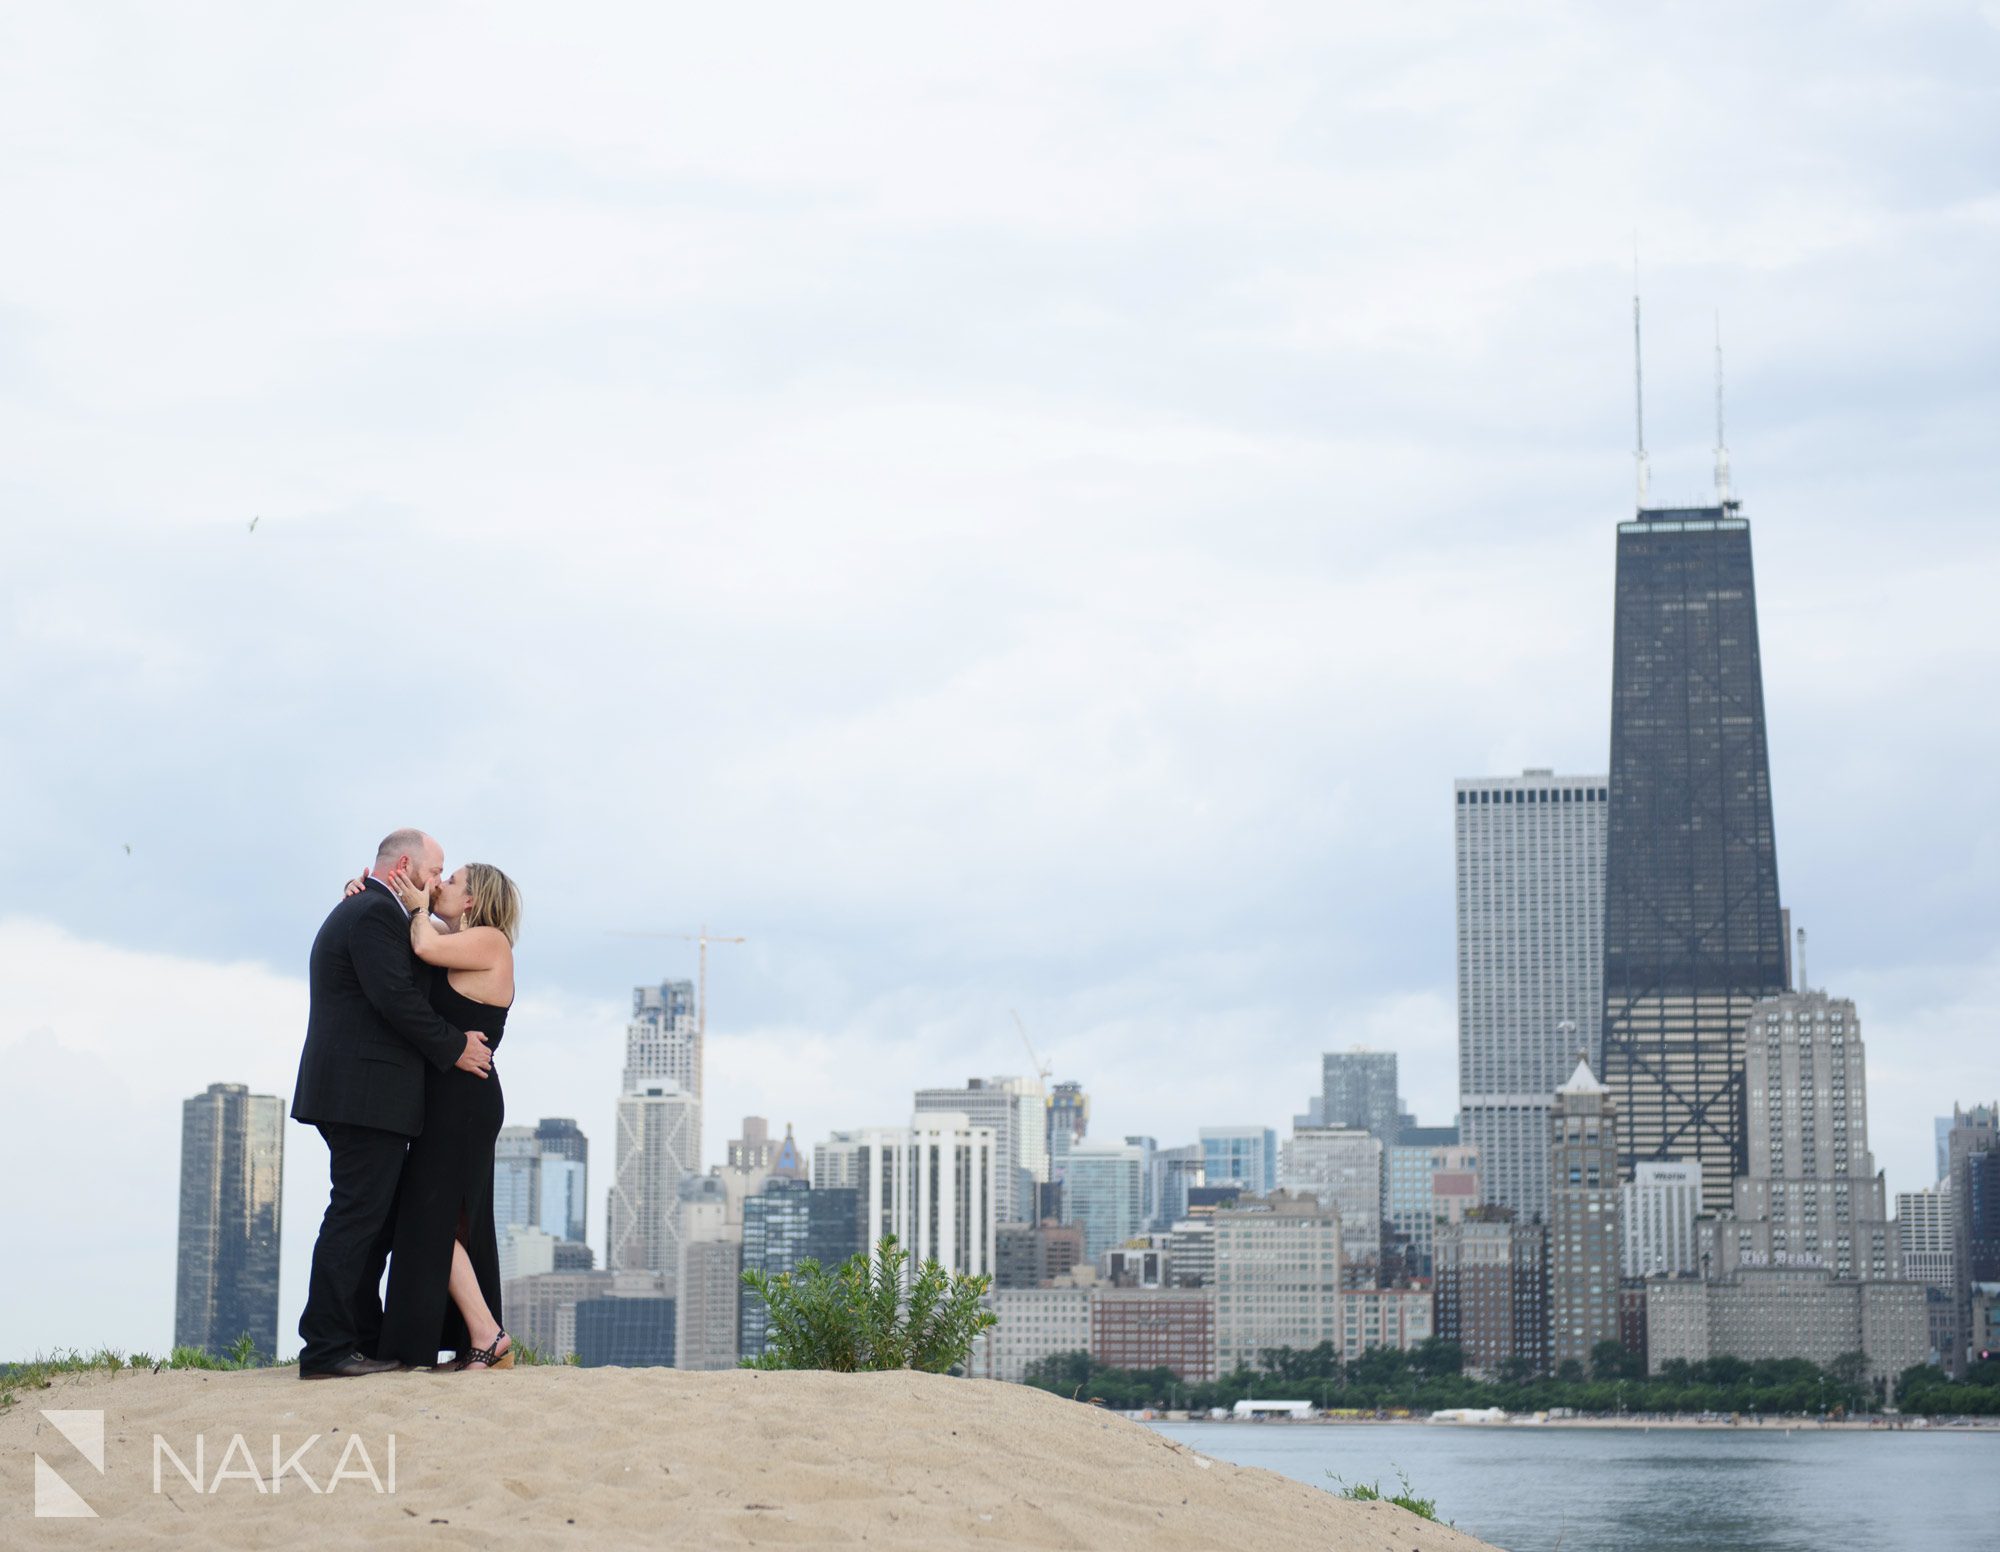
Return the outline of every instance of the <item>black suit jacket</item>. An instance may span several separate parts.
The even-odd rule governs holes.
[[[441,1071],[451,1069],[464,1051],[464,1034],[447,1023],[431,1008],[417,975],[418,962],[409,942],[409,918],[387,887],[371,878],[362,891],[336,904],[313,943],[309,972],[310,1006],[308,1028],[291,1105],[292,1118],[307,1123],[340,1123],[372,1127],[415,1137],[422,1129],[426,1061]]]

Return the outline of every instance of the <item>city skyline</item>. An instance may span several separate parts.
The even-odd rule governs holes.
[[[1284,1123],[1316,1089],[1319,1056],[1360,1044],[1398,1051],[1407,1108],[1440,1123],[1455,1103],[1448,788],[1466,773],[1605,768],[1615,519],[1629,508],[1631,234],[1640,231],[1654,500],[1709,485],[1714,312],[1722,312],[1736,481],[1757,521],[1760,633],[1786,906],[1810,933],[1812,978],[1853,998],[1869,1029],[1871,1144],[1895,1192],[1928,1184],[1931,1117],[1992,1098],[1991,783],[2000,729],[1964,712],[2000,668],[1983,596],[2000,554],[1986,511],[1995,482],[1990,130],[1928,109],[1984,92],[1990,26],[1932,15],[1819,18],[1800,57],[1768,18],[1719,15],[1703,37],[1463,13],[1450,26],[1146,15],[1161,90],[1130,90],[1132,14],[911,45],[806,23],[816,66],[724,95],[676,48],[666,71],[484,37],[479,59],[524,115],[503,135],[435,36],[354,112],[380,61],[349,35],[285,55],[283,92],[229,90],[271,76],[270,37],[195,24],[202,72],[161,72],[116,24],[73,10],[28,23],[0,113],[24,143],[60,148],[61,175],[10,184],[20,218],[48,238],[11,257],[13,454],[0,699],[15,739],[0,955],[0,1077],[40,1101],[5,1140],[9,1167],[59,1159],[65,1189],[23,1206],[61,1281],[0,1291],[0,1339],[30,1347],[167,1340],[156,1291],[172,1273],[170,1096],[221,1078],[284,1094],[303,1021],[304,948],[333,897],[387,827],[413,821],[522,883],[521,996],[502,1061],[515,1120],[572,1115],[598,1148],[587,1221],[601,1259],[626,987],[695,976],[695,954],[625,936],[717,925],[751,942],[713,957],[703,1159],[715,1159],[722,1117],[763,1113],[809,1142],[835,1127],[903,1123],[910,1092],[1029,1068],[1010,1008],[1053,1070],[1090,1090],[1093,1137],[1190,1142],[1203,1124]],[[410,695],[412,644],[364,620],[389,565],[421,578],[423,650],[495,658],[491,681],[425,699],[421,737],[385,749],[381,719]],[[285,1219],[309,1224],[325,1202],[318,1148],[288,1159]],[[287,1319],[302,1295],[296,1227],[282,1269]],[[27,62],[87,60],[89,92]],[[158,242],[128,241],[131,210],[162,211]],[[711,37],[756,46],[742,18],[713,17]],[[1745,91],[1741,60],[1792,60]],[[1400,146],[1392,177],[1350,151]]]

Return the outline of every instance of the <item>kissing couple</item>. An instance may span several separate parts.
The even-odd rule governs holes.
[[[370,870],[349,884],[312,943],[309,1018],[290,1115],[317,1128],[329,1147],[331,1192],[313,1253],[307,1302],[299,1323],[301,1379],[350,1377],[416,1367],[485,1370],[514,1366],[513,1342],[502,1327],[498,1248],[493,1212],[494,1146],[505,1114],[494,1058],[514,995],[513,947],[520,919],[519,891],[499,868],[469,862],[446,877],[440,843],[419,829],[398,829],[382,840]],[[389,1270],[386,1306],[380,1290],[385,1262]]]

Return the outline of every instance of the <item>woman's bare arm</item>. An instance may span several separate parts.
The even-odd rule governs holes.
[[[482,926],[449,933],[442,932],[427,912],[419,910],[412,915],[410,925],[412,947],[419,958],[429,964],[450,969],[490,970],[504,967],[511,958],[511,945],[500,929]]]

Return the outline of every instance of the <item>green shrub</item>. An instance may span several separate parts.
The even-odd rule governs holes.
[[[992,1279],[950,1274],[935,1260],[925,1261],[906,1290],[903,1277],[909,1258],[893,1235],[885,1235],[872,1257],[858,1253],[831,1273],[809,1258],[793,1272],[744,1271],[743,1282],[764,1300],[768,1313],[766,1349],[762,1357],[744,1360],[744,1366],[767,1369],[816,1369],[851,1372],[911,1369],[944,1374],[965,1368],[974,1339],[997,1320],[980,1302]]]

